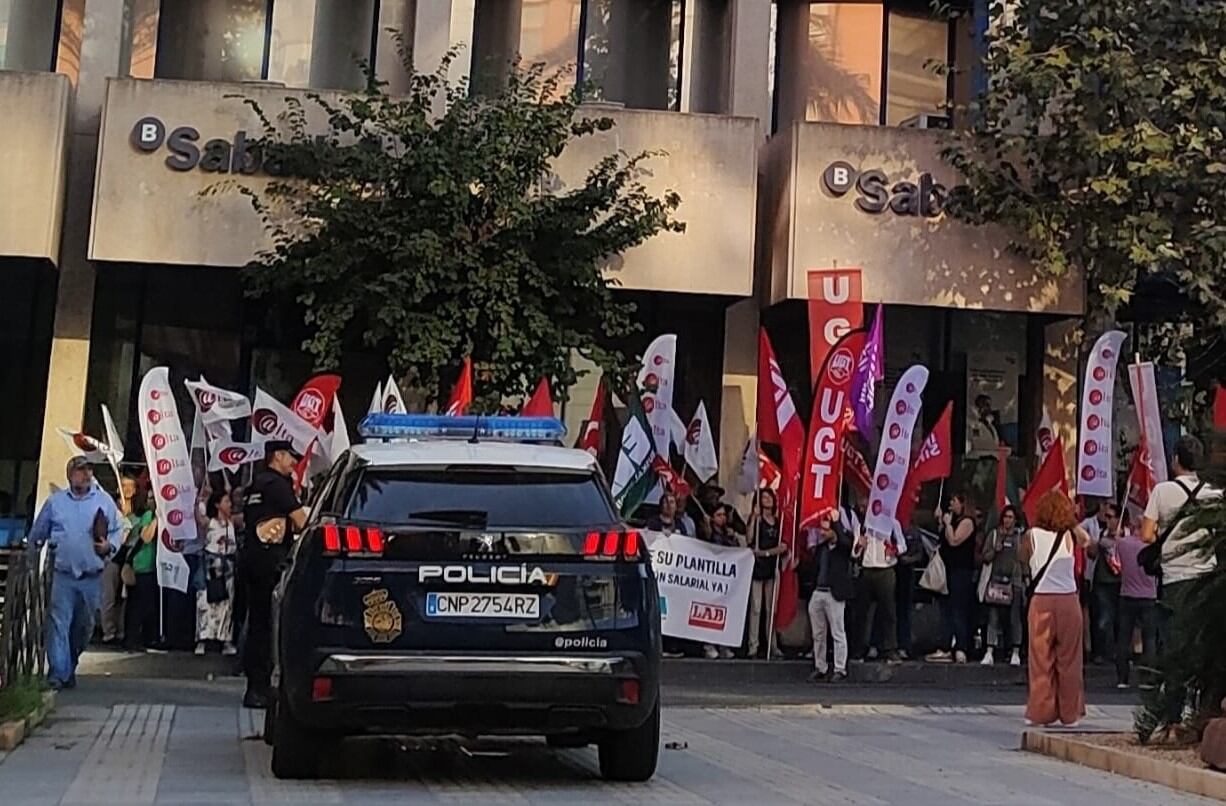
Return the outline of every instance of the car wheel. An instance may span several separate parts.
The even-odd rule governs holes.
[[[617,781],[645,781],[652,777],[657,766],[660,732],[660,717],[658,701],[650,715],[640,726],[626,730],[609,731],[598,743],[600,773],[605,779]]]
[[[297,720],[287,706],[284,692],[278,691],[276,703],[275,729],[272,735],[272,772],[278,779],[307,779],[317,777],[319,757],[319,737],[313,736],[307,727]]]

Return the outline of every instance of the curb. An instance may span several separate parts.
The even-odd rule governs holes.
[[[32,713],[23,719],[0,723],[0,752],[10,752],[20,745],[46,717],[54,707],[55,697],[55,691],[48,691],[43,694],[42,704]]]
[[[1021,749],[1085,766],[1164,786],[1187,793],[1226,801],[1226,775],[1209,769],[1199,769],[1123,750],[1080,741],[1072,736],[1054,734],[1028,730],[1022,734]]]

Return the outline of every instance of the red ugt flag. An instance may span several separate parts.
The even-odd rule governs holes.
[[[333,374],[322,374],[311,377],[303,386],[292,401],[290,408],[296,414],[316,428],[323,428],[331,411],[335,397],[341,383],[341,376]]]
[[[908,475],[899,503],[898,519],[905,529],[909,524],[918,500],[921,483],[947,478],[952,474],[952,449],[951,428],[953,404],[951,400],[947,405],[920,447]]]
[[[804,429],[784,380],[766,331],[762,327],[759,339],[759,360],[757,430],[759,443],[774,443],[780,446],[782,457],[782,474],[778,490],[778,501],[780,512],[781,538],[788,547],[790,560],[795,537],[797,492],[804,446]],[[783,563],[777,594],[775,629],[783,629],[793,620],[798,608],[798,585],[794,569],[790,562]]]

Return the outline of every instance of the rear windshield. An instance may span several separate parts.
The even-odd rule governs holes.
[[[366,469],[350,496],[347,515],[350,519],[390,524],[408,524],[500,529],[580,529],[593,525],[608,524],[617,521],[607,495],[596,477],[590,474],[499,469],[428,470]]]

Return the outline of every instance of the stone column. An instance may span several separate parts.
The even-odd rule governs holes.
[[[471,73],[474,91],[490,95],[498,93],[504,88],[509,64],[515,59],[519,51],[522,13],[522,0],[479,0],[475,6],[471,47]]]
[[[398,32],[408,50],[414,51],[418,12],[416,0],[382,0],[379,4],[379,18],[377,22],[375,69],[378,78],[388,83],[388,91],[392,94],[404,94],[407,90],[408,73],[404,69],[396,38],[392,32]]]
[[[357,89],[365,86],[365,79],[358,60],[370,61],[374,22],[375,0],[317,0],[314,19],[314,34],[311,47],[310,86],[317,89]]]
[[[75,100],[70,111],[69,160],[59,275],[36,494],[39,504],[54,490],[65,485],[64,468],[71,453],[56,431],[57,426],[79,427],[83,420],[94,299],[95,267],[87,258],[99,129],[107,78],[120,74],[123,4],[107,0],[88,0],[84,10],[84,25]]]

